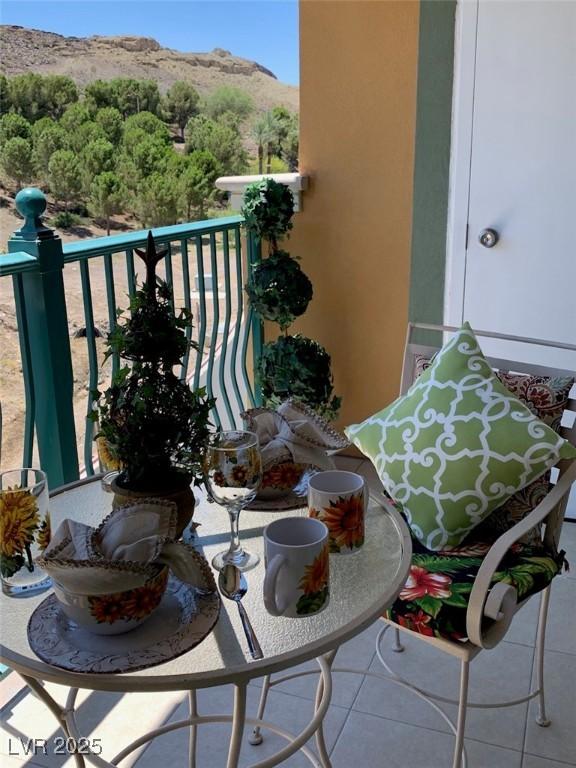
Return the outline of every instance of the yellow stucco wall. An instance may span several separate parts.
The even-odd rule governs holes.
[[[418,2],[315,0],[300,0],[300,52],[301,66],[300,107],[300,170],[312,177],[310,190],[304,194],[303,212],[295,216],[293,232],[287,246],[291,253],[302,258],[302,266],[314,284],[314,298],[305,314],[292,328],[321,342],[332,356],[336,392],[344,398],[339,426],[359,420],[387,404],[397,395],[408,311],[419,9]]]

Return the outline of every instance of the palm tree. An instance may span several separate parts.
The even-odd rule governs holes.
[[[253,135],[257,143],[258,151],[258,173],[262,175],[263,171],[264,146],[268,144],[269,138],[268,122],[266,119],[266,115],[264,115],[254,124],[253,131]]]
[[[264,154],[266,154],[266,173],[270,175],[272,157],[277,153],[277,149],[280,143],[282,127],[272,111],[268,111],[256,122],[253,128],[253,135],[257,142],[258,148],[258,173],[262,175],[264,164]]]

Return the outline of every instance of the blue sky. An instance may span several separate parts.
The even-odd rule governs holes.
[[[239,56],[257,61],[272,70],[281,81],[298,84],[298,0],[119,0],[1,0],[0,22],[76,36],[132,34],[154,37],[163,46],[185,51],[208,51],[216,47],[224,48]]]

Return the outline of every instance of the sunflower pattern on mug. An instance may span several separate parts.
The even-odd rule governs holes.
[[[367,491],[363,478],[355,473],[335,470],[315,474],[310,480],[308,498],[309,516],[324,523],[328,527],[330,554],[346,554],[358,551],[365,542],[365,516],[367,504]]]
[[[28,490],[15,486],[4,489],[0,495],[0,563],[3,576],[8,577],[12,576],[25,566],[29,571],[33,570],[33,558],[31,550],[40,521],[38,503],[34,495]]]
[[[310,565],[306,565],[301,579],[299,585],[304,594],[299,598],[296,607],[297,615],[305,615],[315,613],[321,610],[328,598],[329,594],[329,548],[327,543]]]

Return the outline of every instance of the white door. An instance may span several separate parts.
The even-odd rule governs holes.
[[[454,189],[451,253],[453,284],[448,288],[447,319],[453,323],[465,319],[479,329],[550,340],[576,345],[576,1],[515,2],[482,0],[478,3],[466,1],[460,6],[462,43],[455,61],[460,90],[455,91],[456,128],[461,134],[455,143],[452,168],[458,183]],[[528,361],[576,370],[576,352],[542,353],[531,350],[522,356]],[[499,239],[494,247],[486,247],[479,242],[481,232],[492,228]],[[518,346],[513,351],[495,343],[488,351],[494,354],[521,354]],[[462,139],[462,131],[470,133],[469,146]]]
[[[576,0],[505,1],[465,0],[458,5],[459,21],[455,76],[453,142],[451,176],[451,211],[446,286],[446,323],[456,325],[467,319],[473,328],[576,345]],[[482,340],[486,353],[576,371],[576,350],[554,351]],[[499,239],[492,248],[478,242],[482,231],[492,229]],[[571,493],[568,516],[576,518],[576,492]]]

